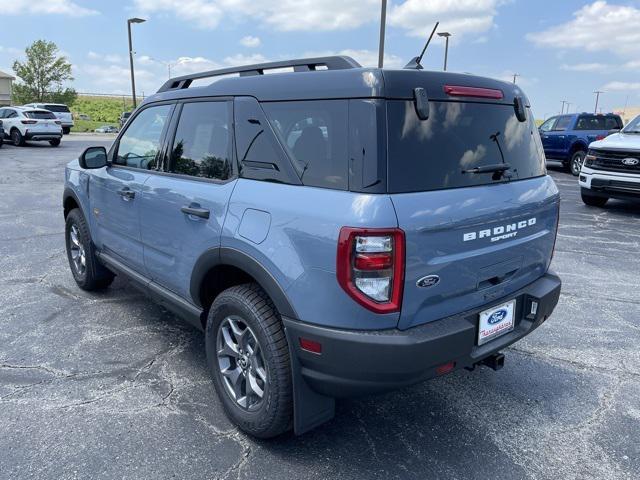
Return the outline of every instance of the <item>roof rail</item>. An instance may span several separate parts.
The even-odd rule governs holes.
[[[246,76],[263,75],[266,70],[293,67],[295,72],[314,71],[319,67],[324,67],[328,70],[336,70],[358,68],[362,66],[352,58],[347,56],[329,56],[323,57],[288,60],[213,70],[171,78],[161,86],[157,93],[171,90],[188,88],[194,80],[207,78],[237,73],[241,76]]]

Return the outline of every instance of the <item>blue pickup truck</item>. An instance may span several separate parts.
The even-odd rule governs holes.
[[[577,113],[555,116],[547,119],[539,128],[546,158],[562,161],[564,167],[576,177],[579,173],[590,143],[605,138],[610,132],[619,130],[624,126],[620,116],[613,114],[600,114]]]

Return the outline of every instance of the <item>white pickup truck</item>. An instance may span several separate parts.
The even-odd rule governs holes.
[[[612,134],[601,140],[591,143],[579,175],[579,184],[581,188],[581,196],[584,203],[591,206],[604,206],[609,198],[632,199],[640,200],[640,115],[630,122],[618,133]]]

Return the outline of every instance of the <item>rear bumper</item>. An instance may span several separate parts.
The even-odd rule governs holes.
[[[292,354],[296,356],[302,377],[310,387],[318,393],[332,397],[348,397],[384,391],[412,384],[438,375],[437,368],[449,362],[456,362],[454,370],[475,365],[483,359],[526,336],[543,323],[550,315],[558,302],[561,286],[561,280],[553,273],[547,274],[514,294],[470,311],[406,330],[354,331],[331,329],[283,318]],[[517,299],[514,330],[482,346],[477,346],[478,312],[513,298]],[[322,354],[316,354],[300,349],[300,337],[322,343]],[[538,307],[535,315],[527,315],[531,309],[531,301],[538,301]]]
[[[28,132],[24,136],[25,140],[40,141],[59,139],[63,138],[62,137],[62,130],[60,133],[38,132]]]

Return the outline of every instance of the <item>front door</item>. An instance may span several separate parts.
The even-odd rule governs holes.
[[[235,184],[235,174],[232,159],[232,116],[231,101],[195,101],[182,104],[174,140],[168,150],[167,174],[152,175],[146,183],[141,204],[141,229],[146,270],[153,281],[188,299],[191,273],[198,258],[205,250],[218,248],[229,199]]]
[[[89,194],[91,215],[93,224],[94,240],[99,249],[114,256],[119,260],[140,273],[145,274],[139,221],[140,211],[140,203],[144,185],[150,175],[150,171],[156,167],[163,136],[167,126],[173,105],[159,105],[145,108],[131,122],[112,150],[112,164],[95,172],[90,178]]]

